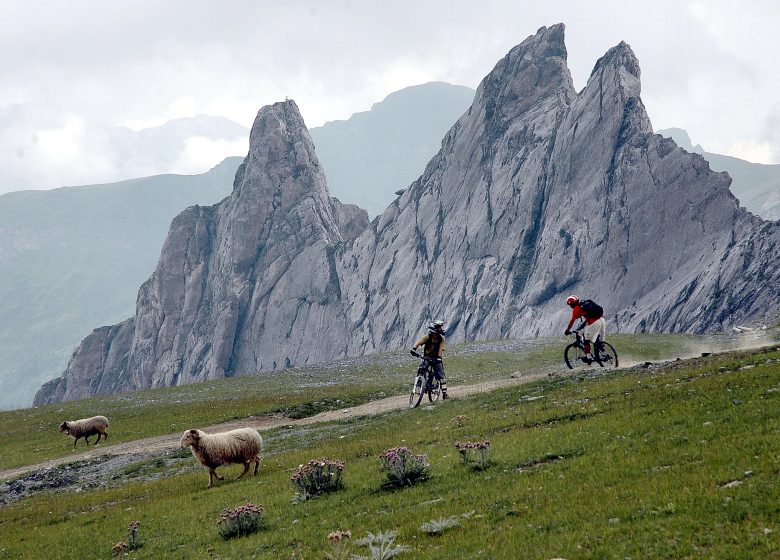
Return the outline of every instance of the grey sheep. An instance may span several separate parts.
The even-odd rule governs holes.
[[[215,434],[208,434],[202,430],[192,429],[185,431],[180,441],[182,449],[191,446],[192,453],[202,465],[209,469],[209,479],[208,488],[213,487],[213,477],[223,481],[223,477],[216,473],[216,467],[228,464],[243,464],[244,470],[236,479],[243,477],[248,471],[251,463],[255,464],[253,475],[257,475],[260,463],[260,454],[262,447],[262,438],[256,430],[251,428],[242,428]]]
[[[103,416],[96,416],[89,418],[62,422],[59,427],[59,431],[67,433],[69,436],[74,438],[74,451],[78,440],[83,437],[89,446],[89,436],[98,435],[95,445],[99,442],[102,434],[104,441],[108,436],[108,428],[109,422],[107,418]]]

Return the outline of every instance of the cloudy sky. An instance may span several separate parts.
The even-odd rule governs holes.
[[[2,0],[0,10],[0,192],[110,181],[164,171],[201,172],[227,155],[246,153],[246,137],[193,135],[174,161],[153,161],[127,167],[126,152],[117,147],[141,129],[159,126],[169,120],[205,114],[225,117],[248,127],[260,106],[289,97],[295,99],[310,127],[348,117],[402,87],[437,80],[476,87],[481,79],[508,50],[543,25],[565,22],[570,71],[579,90],[585,83],[597,58],[622,39],[630,43],[642,66],[643,98],[655,128],[682,127],[706,149],[764,163],[780,163],[780,79],[777,57],[780,52],[780,4],[770,0],[604,1],[377,1],[143,0],[110,3],[103,0]]]

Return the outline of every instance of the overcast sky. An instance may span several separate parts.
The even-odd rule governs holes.
[[[540,27],[564,21],[570,69],[577,89],[583,87],[597,58],[623,39],[631,45],[642,67],[643,98],[655,128],[682,127],[707,150],[765,163],[780,163],[780,73],[777,58],[780,53],[780,3],[768,0],[610,1],[379,1],[137,0],[110,3],[104,0],[1,0],[0,15],[0,192],[120,179],[120,156],[111,139],[118,125],[138,130],[159,125],[171,119],[206,114],[224,116],[248,127],[260,106],[289,97],[296,100],[310,128],[366,109],[390,93],[407,86],[437,80],[475,87],[500,57]],[[194,139],[174,171],[199,173],[227,154],[245,155],[247,139],[199,139]]]

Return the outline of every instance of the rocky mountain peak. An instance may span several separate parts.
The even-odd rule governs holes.
[[[500,126],[502,122],[510,121],[531,108],[546,97],[562,95],[567,98],[573,97],[575,93],[567,63],[567,52],[564,41],[565,26],[561,23],[548,28],[543,27],[509,52],[481,82],[473,105],[484,107],[485,119],[494,121],[494,124]]]

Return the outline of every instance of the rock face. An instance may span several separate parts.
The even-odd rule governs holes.
[[[319,336],[330,324],[345,324],[338,303],[340,295],[335,261],[337,248],[368,226],[367,213],[330,197],[310,138],[295,103],[289,101],[261,109],[251,131],[249,154],[237,172],[232,195],[213,207],[190,207],[173,220],[154,275],[139,290],[136,316],[115,327],[103,327],[92,332],[74,354],[63,377],[46,384],[35,397],[37,403],[146,387],[166,386],[224,377],[236,373],[281,367],[315,358],[319,347],[330,343]]]
[[[654,134],[640,97],[640,67],[629,46],[622,42],[598,61],[586,87],[578,94],[570,82],[562,24],[540,30],[510,52],[481,83],[471,107],[450,130],[423,174],[359,235],[346,224],[357,211],[343,208],[330,198],[299,114],[291,101],[261,110],[253,129],[250,153],[237,175],[233,195],[215,207],[189,209],[174,220],[155,275],[140,289],[136,316],[120,325],[96,330],[80,345],[63,377],[44,386],[36,397],[36,404],[118,390],[167,385],[302,364],[407,345],[431,316],[445,318],[450,340],[545,335],[563,330],[569,316],[561,298],[571,292],[599,300],[606,307],[609,330],[705,331],[778,313],[780,289],[780,223],[764,222],[743,210],[728,190],[729,176],[711,171],[704,159],[678,148],[673,141]]]

